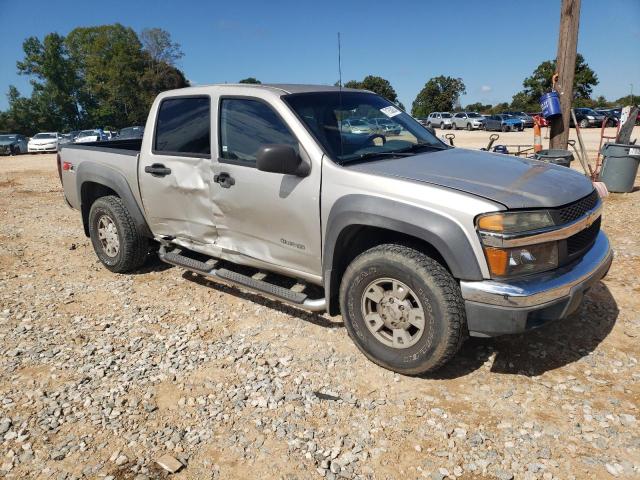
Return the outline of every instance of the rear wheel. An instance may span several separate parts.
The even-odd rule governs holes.
[[[113,196],[106,196],[100,198],[93,203],[89,215],[89,227],[90,237],[96,254],[103,265],[112,272],[121,273],[127,272],[142,266],[148,252],[148,240],[138,230],[133,219],[119,197]]]
[[[371,249],[358,256],[348,267],[341,282],[340,295],[341,310],[348,333],[360,350],[373,362],[385,368],[404,374],[417,374],[438,369],[455,355],[464,338],[466,321],[463,302],[458,284],[444,267],[431,258],[411,248],[393,244],[386,244]]]
[[[509,127],[506,125],[502,125],[502,129],[501,127],[502,132],[507,132],[509,131]]]

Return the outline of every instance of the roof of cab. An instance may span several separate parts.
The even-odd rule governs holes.
[[[274,90],[279,91],[285,94],[305,93],[316,92],[335,92],[340,91],[340,87],[331,85],[296,84],[262,84],[227,83],[223,84],[218,84],[198,85],[193,87],[237,87]],[[342,87],[342,91],[365,92],[370,92],[366,90],[349,88]]]

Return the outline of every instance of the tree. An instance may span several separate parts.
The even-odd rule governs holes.
[[[261,84],[261,81],[253,77],[247,77],[247,78],[240,80],[239,83],[244,84]]]
[[[524,92],[522,91],[515,94],[512,98],[510,107],[512,110],[519,111],[530,112],[537,111],[541,108],[538,101],[534,101]]]
[[[176,62],[184,56],[179,43],[172,41],[170,33],[160,28],[147,28],[142,31],[140,35],[140,41],[144,50],[148,53],[152,60],[158,63],[163,63],[171,66],[175,66]]]
[[[492,107],[492,105],[490,104],[482,104],[481,102],[477,102],[475,103],[469,104],[465,107],[465,111],[478,112],[485,112],[489,111]]]
[[[434,111],[450,111],[459,100],[459,97],[466,92],[466,88],[461,78],[455,78],[441,75],[430,79],[418,94],[412,105],[411,115],[415,117],[423,117]]]
[[[552,77],[556,71],[556,60],[547,60],[538,65],[531,76],[526,78],[523,82],[524,89],[520,92],[514,95],[514,100],[526,105],[535,106],[535,110],[539,110],[539,97],[552,90]],[[574,94],[574,99],[589,99],[594,86],[598,85],[599,81],[596,74],[588,65],[581,54],[577,54],[576,61],[576,65],[573,90]]]
[[[361,81],[352,80],[343,85],[347,88],[365,89],[373,92],[379,95],[397,105],[399,104],[397,94],[389,81],[379,76],[368,75]]]
[[[496,104],[492,107],[488,113],[492,114],[496,114],[501,113],[504,111],[509,110],[510,106],[508,102],[504,102]]]

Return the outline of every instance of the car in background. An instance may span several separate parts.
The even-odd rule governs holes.
[[[144,132],[144,126],[132,126],[130,127],[126,127],[121,129],[118,133],[115,139],[119,140],[132,139],[142,139]]]
[[[67,133],[61,134],[61,135],[59,143],[60,146],[74,143],[75,140],[77,136],[80,132],[78,131],[72,131]]]
[[[0,134],[0,155],[17,155],[22,153],[26,153],[28,149],[28,145],[27,138],[20,134]]]
[[[421,125],[427,127],[428,117],[414,117],[416,121],[421,124]]]
[[[574,108],[576,119],[580,128],[597,127],[601,126],[606,117],[603,115],[590,108]],[[572,116],[570,119],[570,127],[576,127]]]
[[[607,117],[607,121],[606,126],[609,127],[617,127],[620,122],[621,114],[621,109],[615,108],[611,109],[595,109],[595,112],[604,116]]]
[[[522,120],[523,122],[524,127],[530,128],[534,126],[534,121],[533,117],[528,114],[524,112],[518,111],[506,111],[501,113],[511,115]]]
[[[514,116],[507,114],[495,114],[497,115],[492,115],[486,118],[484,128],[488,131],[500,131],[504,132],[513,131],[523,131],[524,127],[524,124],[522,120]]]
[[[107,136],[99,129],[95,129],[91,130],[84,130],[79,133],[74,142],[75,143],[84,143],[102,141],[107,141]]]
[[[452,129],[452,117],[451,113],[447,112],[431,112],[427,118],[427,126],[432,127],[438,127],[441,129]]]
[[[106,140],[112,140],[116,138],[118,132],[115,130],[104,130],[103,132],[106,138]]]
[[[28,142],[27,149],[29,153],[44,152],[57,152],[59,149],[59,142],[62,135],[57,132],[41,132],[30,138]]]
[[[375,127],[367,122],[361,119],[346,119],[341,122],[341,131],[354,134],[365,134],[369,135],[377,132],[376,131]]]
[[[458,112],[453,115],[452,120],[452,128],[455,130],[459,128],[466,128],[467,130],[478,129],[482,129],[484,125],[484,117],[476,112]]]
[[[366,121],[370,124],[380,133],[386,135],[399,135],[402,129],[400,125],[393,121],[388,118],[380,117],[374,118],[367,118]]]

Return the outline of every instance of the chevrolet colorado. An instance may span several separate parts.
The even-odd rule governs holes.
[[[358,348],[373,362],[400,373],[413,374],[435,370],[452,358],[467,335],[488,336],[522,332],[576,311],[586,291],[606,274],[613,258],[608,239],[600,229],[601,201],[588,178],[567,168],[516,157],[450,147],[388,101],[368,91],[325,86],[295,85],[212,85],[162,92],[152,105],[142,139],[67,145],[58,155],[58,167],[67,203],[81,213],[85,235],[90,237],[97,256],[107,269],[120,274],[140,267],[154,245],[161,260],[202,275],[312,311],[342,314],[346,329]],[[382,117],[398,126],[391,133],[355,133],[341,129],[346,120]]]

